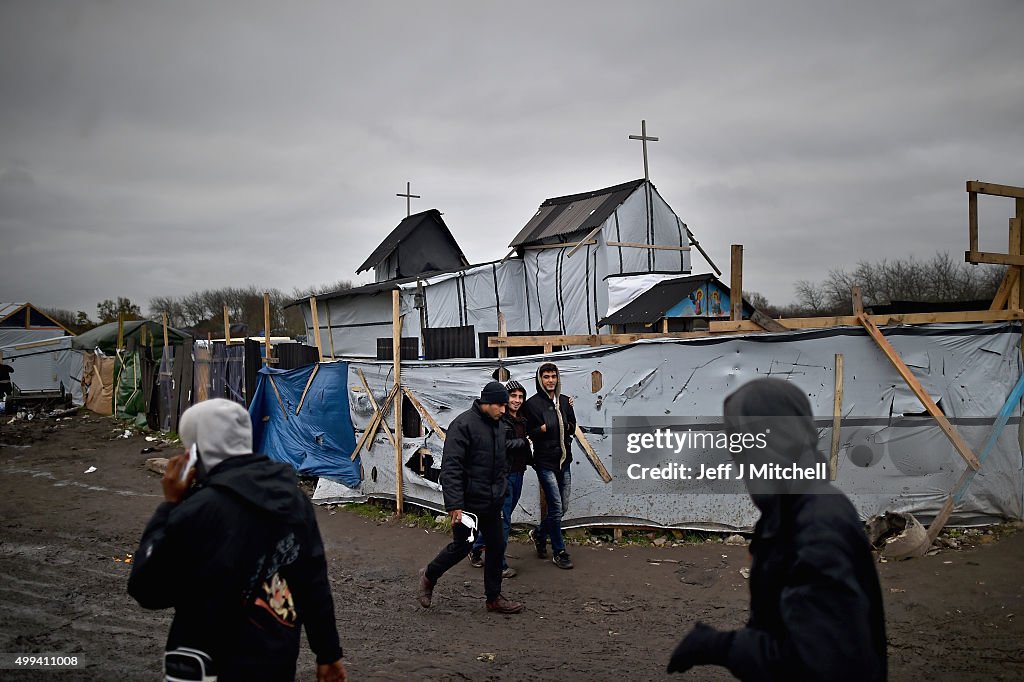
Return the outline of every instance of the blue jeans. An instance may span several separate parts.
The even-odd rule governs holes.
[[[547,514],[535,531],[535,538],[538,544],[544,544],[550,536],[553,552],[557,554],[565,549],[561,526],[562,515],[567,512],[569,496],[571,491],[571,479],[570,466],[566,465],[561,471],[556,471],[537,467],[537,475],[539,484],[545,495],[547,506]]]
[[[523,485],[524,475],[522,472],[513,472],[508,474],[508,482],[502,511],[503,531],[506,546],[509,537],[511,525],[511,517],[514,510],[520,499]],[[478,552],[484,549],[485,541],[481,533],[474,542],[472,550]],[[503,554],[502,559],[502,570],[509,568]]]

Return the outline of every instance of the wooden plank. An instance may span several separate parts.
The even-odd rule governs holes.
[[[860,315],[864,313],[864,309],[861,289],[858,285],[851,288],[852,310],[854,316]]]
[[[754,324],[767,331],[777,332],[788,331],[788,328],[784,326],[774,319],[757,310],[755,310],[750,319]]]
[[[124,313],[119,311],[118,318],[118,322],[117,343],[116,348],[118,351],[124,348]]]
[[[599,371],[595,370],[591,372],[592,386],[592,393],[597,393],[602,389],[603,385],[603,374]]]
[[[1024,319],[1024,314],[1019,310],[990,310],[986,311],[969,311],[875,315],[865,315],[869,320],[876,324],[920,324],[977,322],[983,323]],[[858,316],[829,316],[831,317],[785,318],[777,321],[790,329],[813,329],[840,326],[856,326],[860,323]],[[709,322],[710,331],[714,333],[749,331],[760,331],[759,327],[751,320],[747,320],[735,322],[722,320]]]
[[[396,512],[399,516],[403,514],[403,483],[402,418],[401,395],[399,395],[397,404],[394,410],[395,460],[396,488]],[[394,385],[396,392],[400,391],[401,383],[401,338],[402,320],[400,308],[400,291],[396,289],[392,291],[393,345]]]
[[[279,405],[286,421],[290,420],[289,419],[286,408],[281,397],[278,389],[275,382],[272,374],[266,374],[267,378],[272,387],[276,397]]]
[[[315,296],[310,296],[309,301],[311,309],[311,319],[314,331],[314,337],[315,343],[318,353],[318,360],[323,360],[323,349],[321,341],[320,329],[318,317],[318,312],[316,298]]]
[[[966,185],[966,192],[1021,199],[1024,199],[1024,187],[1013,186],[977,181],[968,181]]]
[[[380,408],[369,386],[364,374],[360,368],[356,368],[356,371],[361,381],[364,390],[375,411],[375,413],[380,411]],[[394,436],[387,424],[385,419],[380,422],[380,423],[393,447],[397,446],[397,444]]]
[[[1020,255],[1022,251],[1022,218],[1018,217],[1009,219],[1009,244],[1008,253],[1012,255]],[[1017,274],[1017,278],[1018,286],[1011,286],[1007,301],[1007,308],[1012,309],[1017,309],[1021,308],[1021,301],[1024,294],[1024,286],[1019,285],[1019,276],[1020,268],[1011,266],[1007,270],[1006,276],[1009,277],[1011,271]],[[1024,200],[1018,200],[1018,204],[1024,203]]]
[[[603,228],[603,224],[596,227],[589,233],[566,254],[566,258],[570,257],[585,244],[591,243],[596,234]]]
[[[318,362],[314,367],[314,368],[309,377],[303,391],[298,405],[295,411],[295,415],[298,416],[304,403],[305,398],[314,379],[319,369],[320,365]]]
[[[330,351],[330,359],[334,360],[336,356],[334,343],[333,338],[333,330],[331,322],[331,306],[332,305],[328,304],[327,311],[327,318],[328,335]]]
[[[859,320],[914,393],[918,399],[935,420],[959,453],[972,469],[976,470],[980,467],[980,463],[971,449],[937,406],[914,375],[876,325],[866,315],[860,315]]]
[[[438,424],[414,394],[407,387],[403,387],[403,392],[424,419],[439,436],[443,443],[446,438],[446,433]]]
[[[733,244],[731,247],[731,274],[730,297],[730,320],[735,321],[742,320],[743,305],[742,304],[742,275],[743,253],[743,245]]]
[[[589,335],[555,335],[513,336],[502,338],[496,336],[488,338],[488,346],[499,348],[503,346],[511,347],[555,345],[570,346],[574,345],[587,346],[594,346],[614,344],[625,344],[644,339],[681,338],[700,338],[708,336],[709,332],[701,331],[695,332],[643,333]]]
[[[840,444],[843,390],[843,354],[835,354],[834,398],[832,432],[830,459],[830,480],[835,481],[838,467],[838,453]]]
[[[270,338],[271,334],[270,323],[269,294],[268,292],[264,292],[264,320],[265,324],[264,337],[265,349],[264,360],[264,364],[269,364],[271,361],[271,351]]]
[[[577,423],[575,435],[591,463],[602,479],[605,483],[609,483],[612,479],[612,477],[599,457],[589,442],[586,438],[584,433]]]
[[[498,336],[502,338],[507,338],[507,325],[506,318],[504,313],[498,313]],[[503,360],[507,358],[508,353],[507,346],[499,346],[498,351],[498,358]]]
[[[163,346],[165,350],[169,346],[168,339],[168,317],[166,313],[162,314],[163,336]]]
[[[950,495],[946,500],[939,513],[928,527],[927,530],[928,546],[935,542],[939,534],[949,520],[954,509],[954,500]]]
[[[663,318],[662,321],[662,334],[667,334],[669,331],[669,322],[668,318]]]
[[[1006,308],[1009,300],[1010,291],[1015,288],[1018,283],[1021,269],[1014,266],[1009,266],[1006,271],[1003,278],[990,306],[990,310],[1002,310]]]
[[[371,439],[376,432],[380,422],[391,405],[397,393],[397,388],[392,388],[387,397],[381,405],[381,410],[377,412],[371,420],[352,453],[350,458],[353,462],[360,451],[367,441]]]
[[[1016,255],[976,251],[973,250],[965,252],[965,261],[975,264],[982,263],[1008,265],[1024,266],[1024,255]]]
[[[546,354],[551,354],[553,351],[553,344],[548,343],[543,345],[543,353]]]
[[[229,314],[228,307],[225,303],[223,306],[223,316],[224,336],[225,346],[229,345],[231,341]]]
[[[523,249],[532,250],[559,249],[577,247],[585,245],[592,245],[597,243],[596,240],[588,240],[590,241],[572,242],[562,243],[525,246]]]
[[[969,192],[969,248],[971,252],[975,252],[979,250],[979,232],[977,194],[974,192]]]
[[[644,243],[630,242],[625,242],[609,241],[606,245],[612,247],[635,248],[653,250],[678,251],[683,251],[687,252],[691,250],[689,245],[680,246],[678,245],[661,245]]]

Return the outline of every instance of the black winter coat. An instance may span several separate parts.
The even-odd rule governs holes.
[[[503,422],[506,426],[506,450],[509,461],[509,467],[510,473],[524,473],[527,466],[533,464],[532,448],[527,438],[527,426],[521,410],[515,418],[508,412],[503,418]]]
[[[576,419],[574,411],[566,395],[557,394],[559,409],[556,413],[554,401],[543,392],[539,392],[529,398],[522,408],[527,424],[528,433],[533,443],[534,463],[535,467],[558,471],[569,465],[572,461],[571,443],[576,427]],[[542,425],[546,427],[546,431],[539,430]]]
[[[750,577],[751,613],[747,627],[737,630],[725,665],[741,680],[814,680],[867,682],[887,679],[885,622],[881,592],[872,554],[861,522],[849,499],[833,490],[830,494],[779,495],[761,513],[750,549],[753,560]]]
[[[458,509],[474,512],[492,512],[502,507],[507,484],[508,462],[506,451],[506,425],[503,420],[495,420],[483,413],[478,399],[470,409],[453,419],[447,431],[442,457],[440,479],[446,511]]]
[[[323,547],[311,502],[298,488],[293,468],[256,454],[229,458],[214,468],[200,487],[178,504],[162,502],[146,527],[131,570],[128,591],[145,609],[175,608],[175,614],[166,645],[169,650],[185,645],[211,654],[222,680],[293,680],[302,624],[318,663],[330,663],[341,657]]]

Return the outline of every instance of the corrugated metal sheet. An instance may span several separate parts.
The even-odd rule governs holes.
[[[541,242],[550,238],[582,231],[589,231],[604,223],[620,204],[646,181],[635,180],[626,183],[598,190],[548,199],[542,203],[539,210],[509,244],[511,248]]]
[[[431,328],[426,328],[422,330],[424,341],[424,355],[427,360],[476,357],[475,329],[473,325],[464,326]]]

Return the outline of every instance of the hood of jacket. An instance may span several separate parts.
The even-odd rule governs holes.
[[[810,404],[803,392],[790,383],[776,379],[757,379],[746,384],[726,398],[724,405],[724,418],[726,430],[729,434],[765,434],[765,447],[750,447],[732,455],[737,463],[758,465],[765,463],[787,467],[796,464],[801,467],[810,467],[826,460],[817,449],[818,435],[814,425]],[[822,484],[813,480],[762,480],[745,477],[747,488],[755,504],[763,511],[778,495],[806,493]]]
[[[553,399],[545,389],[541,380],[541,371],[539,366],[535,374],[536,393],[546,397],[550,400]],[[557,403],[558,398],[561,394],[561,376],[560,372],[556,367],[554,371],[556,372],[556,382],[553,400]],[[542,363],[541,367],[543,367],[547,363]]]
[[[298,503],[300,499],[296,494],[297,479],[294,469],[291,465],[273,461],[261,454],[250,454],[230,458],[213,468],[208,474],[204,486],[225,490],[255,507],[275,516],[296,516],[301,513]]]

